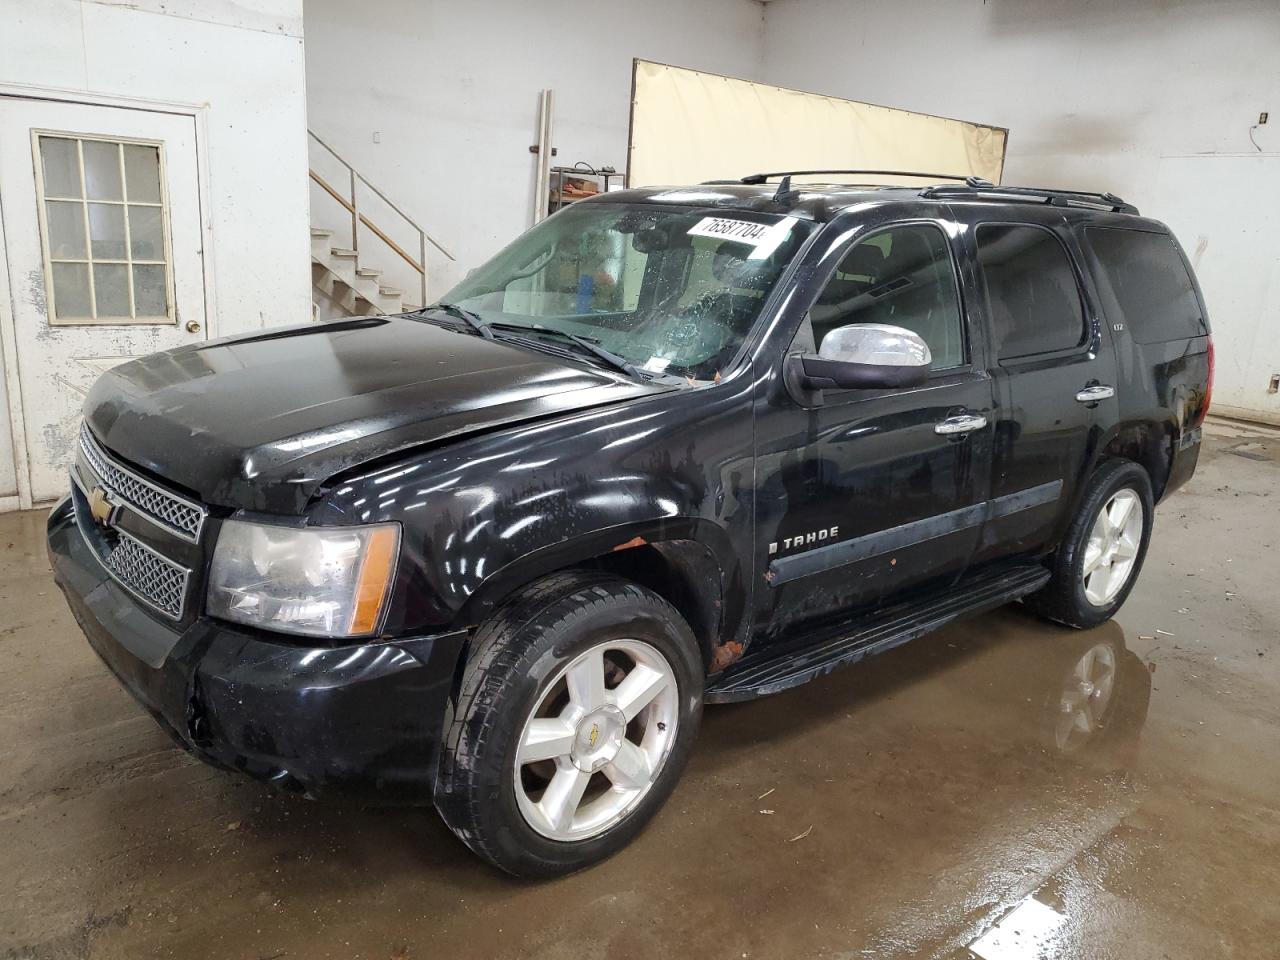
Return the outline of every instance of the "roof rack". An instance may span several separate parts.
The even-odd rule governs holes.
[[[1074,206],[1108,210],[1113,212],[1137,215],[1139,210],[1112,193],[1095,193],[1045,188],[995,186],[985,182],[980,184],[953,185],[949,184],[926,187],[920,191],[920,197],[928,199],[965,199],[976,200],[1038,202],[1056,206]]]
[[[927,179],[956,181],[973,186],[990,186],[990,182],[981,178],[964,175],[928,173],[913,171],[849,169],[825,169],[821,170],[799,170],[752,174],[741,178],[737,182],[747,185],[763,184],[770,179],[785,177],[825,175],[862,175],[907,177]],[[711,183],[731,183],[736,181],[711,181]]]

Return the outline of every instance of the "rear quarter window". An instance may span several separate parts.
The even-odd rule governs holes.
[[[1154,343],[1203,336],[1206,331],[1192,279],[1171,237],[1164,234],[1118,228],[1088,227],[1085,232],[1087,242],[1094,255],[1102,279],[1109,287],[1123,316],[1111,320],[1123,321],[1134,340],[1140,343]]]

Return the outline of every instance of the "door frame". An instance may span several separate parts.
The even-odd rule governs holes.
[[[216,303],[208,153],[208,104],[201,104],[89,92],[62,88],[0,82],[0,101],[15,99],[36,100],[168,114],[193,118],[196,155],[197,201],[199,211],[205,323],[208,339],[217,338],[218,316]],[[0,217],[0,251],[7,252],[0,266],[0,301],[9,308],[0,315],[0,362],[3,366],[8,414],[18,490],[17,497],[0,497],[0,512],[16,509],[27,510],[36,506],[33,502],[20,373],[17,357],[17,333],[14,321],[13,289],[2,217]]]

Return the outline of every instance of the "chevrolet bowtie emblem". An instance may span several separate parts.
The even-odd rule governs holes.
[[[599,725],[593,723],[589,738],[590,745],[593,749],[596,744],[599,737]]]
[[[89,497],[89,505],[90,513],[95,522],[103,526],[110,526],[117,505],[110,500],[107,492],[102,486],[97,486],[92,491]]]

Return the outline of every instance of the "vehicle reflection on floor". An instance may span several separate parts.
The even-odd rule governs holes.
[[[1005,710],[1012,725],[1008,735],[1017,739],[1019,730],[1064,758],[1125,767],[1132,764],[1148,709],[1152,685],[1149,670],[1126,646],[1122,629],[1112,620],[1090,631],[1077,631],[1046,626],[1014,634],[979,652],[973,660],[961,664],[949,680],[987,689],[990,703],[975,706],[975,710]]]
[[[1135,766],[1152,691],[1151,672],[1126,644],[1124,630],[1114,621],[1085,632],[1044,624],[1014,607],[961,624],[778,698],[707,711],[698,767],[757,786],[759,830],[793,857],[807,843],[821,844],[812,896],[839,875],[856,907],[833,919],[850,929],[849,947],[872,956],[927,956],[1013,960],[1086,954],[1060,952],[1085,907],[1054,879],[1112,831],[1136,806]],[[772,842],[759,853],[770,860]]]
[[[1027,729],[1036,729],[1047,750],[1067,761],[1126,771],[1136,762],[1139,737],[1147,717],[1152,686],[1150,670],[1124,643],[1123,631],[1111,621],[1092,631],[1064,635],[1052,645],[1020,638],[1006,643],[1002,650],[1010,705],[1027,704]],[[968,951],[981,960],[1022,960],[1069,955],[1062,951],[1071,928],[1060,897],[1043,890],[1038,895],[1028,895],[969,944]]]

